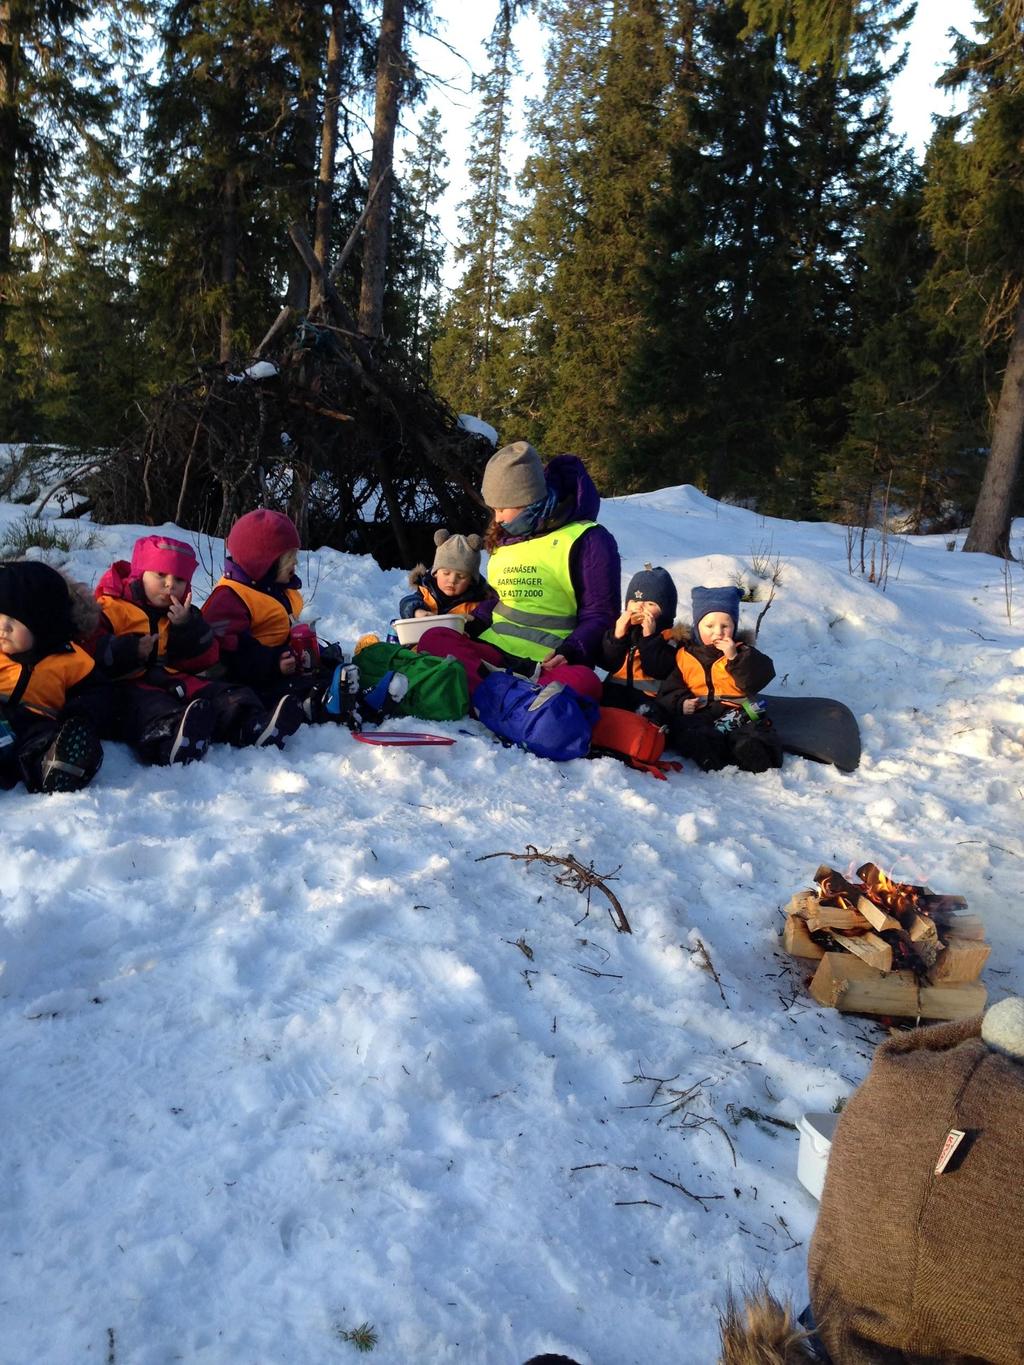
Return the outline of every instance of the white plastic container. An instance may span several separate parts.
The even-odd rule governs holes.
[[[423,617],[393,620],[391,627],[397,637],[400,644],[410,647],[416,645],[425,631],[438,627],[451,629],[460,632],[464,632],[466,619],[465,614],[442,614]]]
[[[834,1131],[839,1115],[833,1112],[804,1114],[797,1125],[800,1135],[797,1174],[799,1180],[813,1197],[820,1200]]]

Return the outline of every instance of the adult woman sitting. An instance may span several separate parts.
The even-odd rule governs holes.
[[[466,668],[471,694],[485,675],[484,663],[538,677],[541,682],[559,681],[598,701],[602,688],[592,665],[599,660],[602,636],[618,615],[621,577],[619,552],[613,536],[595,521],[601,497],[578,457],[557,455],[545,468],[537,451],[523,440],[498,450],[485,467],[480,494],[493,515],[484,544],[491,553],[486,575],[499,596],[474,608],[463,636],[440,627],[421,636],[419,651],[458,658]]]

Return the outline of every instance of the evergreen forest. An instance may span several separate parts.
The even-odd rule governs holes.
[[[414,39],[437,23],[425,0],[0,0],[0,437],[73,452],[78,467],[107,473],[80,508],[214,529],[255,501],[277,499],[326,542],[356,549],[359,517],[389,520],[401,562],[417,552],[403,525],[462,514],[484,452],[450,435],[460,411],[492,423],[502,442],[526,437],[547,456],[568,450],[583,457],[606,495],[684,483],[772,515],[931,532],[971,525],[965,548],[1007,555],[1011,517],[1022,511],[1019,473],[1024,410],[1024,0],[977,0],[973,31],[953,34],[942,86],[961,92],[960,113],[939,120],[921,162],[891,128],[890,89],[904,62],[914,5],[900,0],[496,0],[485,65],[474,74],[468,193],[460,208],[455,283],[446,289],[438,208],[451,174],[444,125]],[[318,430],[301,438],[252,380],[252,422],[233,405],[220,433],[251,431],[256,453],[206,470],[225,487],[214,511],[186,485],[215,404],[234,400],[224,387],[260,358],[303,378],[286,401]],[[525,114],[529,156],[514,184],[508,168],[515,125],[516,23],[526,9],[538,13],[547,38],[544,73],[535,73]],[[143,480],[146,505],[125,498]],[[163,502],[148,486],[167,478]]]

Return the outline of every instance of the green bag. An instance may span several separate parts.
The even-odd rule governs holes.
[[[431,720],[459,720],[469,713],[469,690],[464,666],[453,658],[444,658],[418,653],[403,646],[383,643],[364,646],[356,656],[362,690],[369,690],[389,671],[399,672],[409,680],[408,692],[398,708],[401,714]]]

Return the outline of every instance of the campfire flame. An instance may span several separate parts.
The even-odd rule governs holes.
[[[864,894],[875,904],[898,916],[911,911],[924,914],[928,913],[925,908],[926,888],[906,883],[897,882],[870,861],[857,870],[865,885]]]
[[[892,947],[893,967],[910,971],[923,978],[934,963],[934,950],[930,951],[917,933],[912,937],[910,932],[918,916],[930,919],[931,902],[935,901],[925,887],[897,881],[872,862],[868,862],[856,870],[859,882],[850,881],[835,869],[827,866],[820,867],[814,879],[819,886],[819,904],[858,911],[858,902],[866,899],[896,920],[901,925],[878,929],[879,936]],[[866,927],[843,930],[848,937],[868,932]]]

